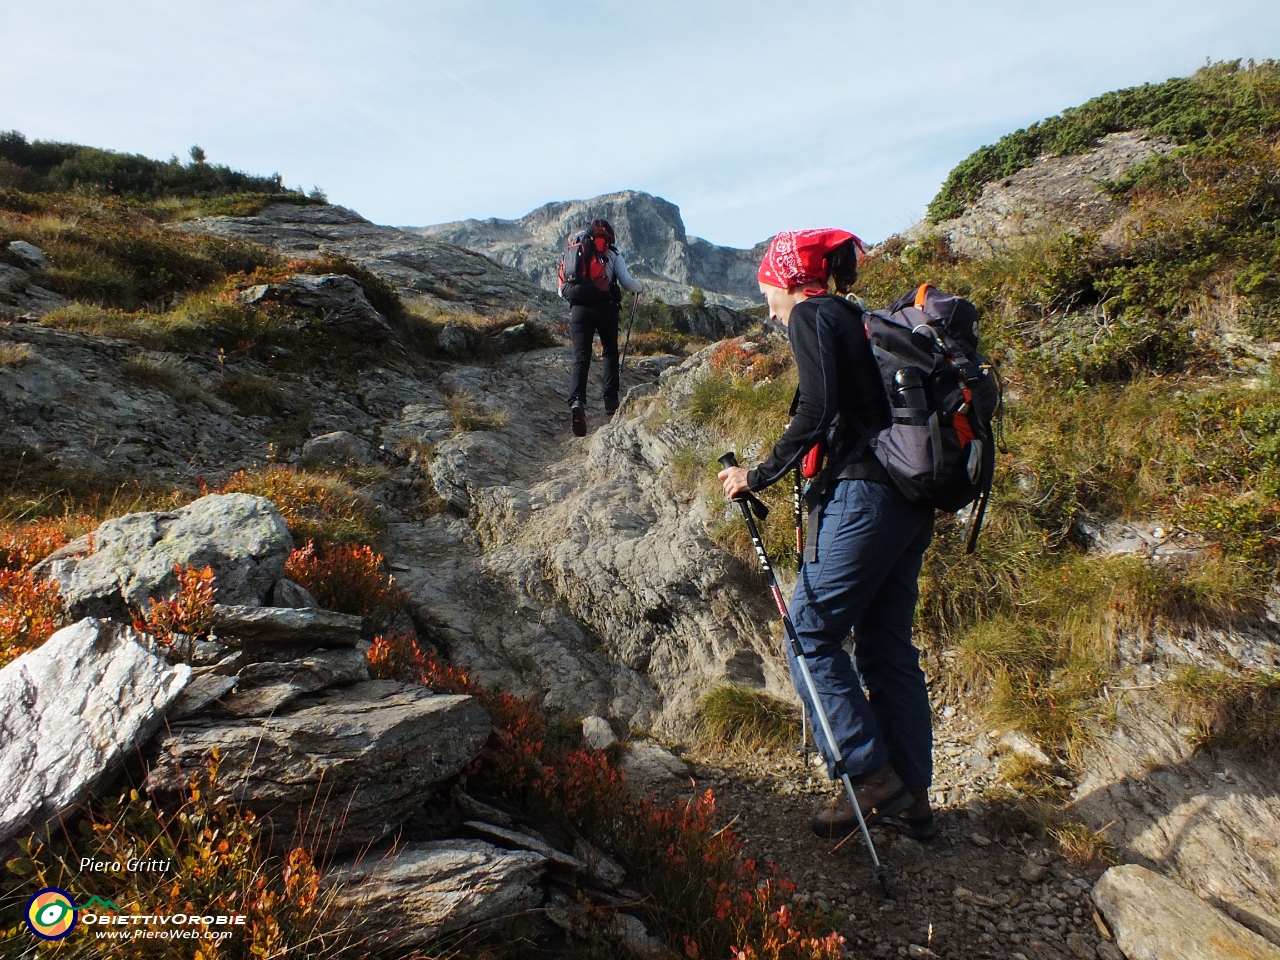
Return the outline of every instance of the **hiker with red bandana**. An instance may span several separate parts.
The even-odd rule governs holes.
[[[752,470],[730,466],[718,475],[729,498],[768,487],[791,472],[817,444],[825,445],[825,466],[811,481],[808,497],[811,512],[805,554],[789,609],[835,742],[831,745],[817,728],[813,735],[833,777],[836,756],[843,759],[868,822],[883,822],[924,840],[936,832],[927,796],[932,774],[932,718],[925,679],[911,635],[923,557],[932,537],[934,508],[911,502],[898,489],[870,447],[870,440],[892,420],[889,404],[863,325],[861,307],[842,296],[854,286],[861,240],[842,229],[783,231],[773,239],[757,273],[772,318],[785,325],[798,373],[798,388],[789,425],[767,458]],[[845,836],[859,828],[852,804],[843,792],[813,816],[813,832],[827,839]],[[787,654],[794,684],[811,717],[816,713],[788,644]],[[843,646],[852,631],[853,659]]]

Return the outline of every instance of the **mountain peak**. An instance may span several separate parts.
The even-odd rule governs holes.
[[[694,286],[704,289],[710,301],[741,308],[756,304],[755,273],[759,257],[755,251],[720,246],[687,234],[678,205],[640,190],[628,189],[583,200],[555,201],[539,207],[519,219],[472,219],[411,229],[423,235],[443,239],[525,272],[548,291],[556,289],[557,269],[566,238],[598,217],[608,219],[615,229],[618,246],[625,252],[631,273],[649,284],[653,294],[671,303],[688,303]]]

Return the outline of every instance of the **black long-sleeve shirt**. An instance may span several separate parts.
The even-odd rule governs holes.
[[[864,329],[859,308],[845,299],[823,294],[795,304],[789,319],[788,334],[798,373],[798,405],[787,428],[767,458],[747,474],[749,489],[756,491],[774,484],[799,462],[813,444],[828,437],[828,430],[839,419],[827,451],[830,474],[890,483],[888,474],[864,443],[859,454],[858,443],[868,432],[881,430],[891,422],[891,414]]]

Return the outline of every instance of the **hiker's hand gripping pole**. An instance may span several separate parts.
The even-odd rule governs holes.
[[[831,750],[836,753],[836,741],[809,669],[805,655],[763,544],[753,513],[762,520],[767,516],[768,511],[764,504],[749,491],[734,498],[741,508],[756,554],[766,578],[767,585],[783,623],[786,636],[814,707],[817,720]],[[887,868],[880,862],[842,756],[837,754],[834,761],[836,773],[844,785],[856,816],[860,830],[873,862],[875,876],[887,896],[891,896]],[[738,466],[735,453],[730,451],[718,458],[718,462],[726,469]]]

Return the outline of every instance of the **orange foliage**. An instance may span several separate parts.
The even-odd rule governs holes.
[[[308,589],[324,608],[366,617],[376,626],[386,625],[403,604],[403,594],[394,584],[393,578],[381,572],[383,557],[365,545],[317,546],[315,542],[308,542],[305,547],[293,551],[285,563],[285,575]]]
[[[0,666],[5,665],[23,653],[40,646],[62,625],[63,611],[56,581],[39,581],[29,573],[0,569]]]
[[[724,341],[713,350],[708,361],[713,370],[756,381],[776,378],[785,371],[791,361],[789,353],[774,342],[760,338],[740,337]]]
[[[443,662],[433,652],[422,652],[415,637],[401,634],[391,633],[375,637],[367,656],[370,674],[375,679],[394,679],[425,686],[438,693],[475,695],[482,694],[481,689],[459,668]]]
[[[86,515],[72,517],[41,520],[23,523],[0,523],[0,568],[22,571],[28,569],[68,542],[81,531],[96,526],[96,520]]]
[[[389,635],[376,638],[369,654],[371,675],[425,684],[438,691],[474,694],[490,711],[497,749],[486,750],[481,768],[470,774],[537,817],[558,819],[616,856],[645,893],[647,919],[671,946],[682,949],[686,958],[731,958],[735,960],[839,960],[843,938],[823,926],[819,914],[797,914],[787,903],[796,889],[792,883],[770,876],[762,880],[754,862],[742,859],[740,843],[732,832],[715,826],[715,798],[710,790],[692,801],[665,806],[631,797],[622,774],[602,751],[579,749],[560,750],[548,745],[547,723],[536,701],[506,693],[491,696],[459,669],[442,664],[433,654],[422,652],[413,636]]]
[[[172,598],[160,601],[148,599],[149,608],[143,618],[135,617],[134,628],[151,635],[164,644],[171,647],[179,643],[208,637],[216,589],[214,574],[209,566],[200,571],[190,565],[184,567],[175,565],[174,573],[178,581],[178,590]]]

